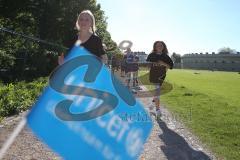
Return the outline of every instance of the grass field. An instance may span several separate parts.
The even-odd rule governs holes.
[[[240,160],[240,75],[236,72],[219,72],[192,70],[178,70],[176,69],[168,71],[165,85],[162,87],[172,85],[172,90],[166,94],[161,95],[161,100],[174,115],[186,124],[186,126],[202,140],[218,157],[219,159]],[[142,71],[141,74],[144,74],[148,71]],[[150,89],[151,89],[151,86],[146,86]]]

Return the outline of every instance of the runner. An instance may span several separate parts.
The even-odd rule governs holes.
[[[156,41],[153,46],[153,51],[148,55],[147,60],[148,62],[152,62],[151,65],[149,79],[150,81],[155,87],[154,99],[153,100],[155,104],[156,109],[157,119],[161,117],[160,102],[160,94],[161,86],[166,76],[167,69],[172,69],[173,65],[173,61],[171,59],[168,55],[168,50],[166,44],[162,41]]]

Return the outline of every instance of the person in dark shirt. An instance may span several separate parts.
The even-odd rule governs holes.
[[[113,75],[115,71],[117,72],[119,68],[119,62],[117,61],[119,61],[116,55],[114,55],[112,56],[111,67],[113,68],[111,68]]]
[[[125,72],[126,74],[125,70],[126,72],[126,56],[123,56],[121,59],[120,65],[121,69],[121,77],[125,77]]]
[[[138,77],[139,63],[139,58],[136,52],[134,53],[133,68],[133,87],[136,87],[134,88],[139,89]]]
[[[83,10],[79,15],[76,22],[76,28],[78,31],[77,35],[75,38],[74,36],[75,45],[79,45],[83,47],[87,50],[92,54],[100,58],[104,61],[107,61],[107,56],[103,47],[103,45],[102,41],[95,33],[96,28],[95,25],[95,19],[91,11],[89,10]],[[63,61],[63,56],[60,56],[61,59],[58,61],[61,62]],[[73,46],[68,46],[68,47],[72,47]]]
[[[127,80],[127,87],[130,88],[130,82],[132,78],[132,74],[134,71],[134,55],[130,48],[127,48],[125,58],[126,56],[126,65],[127,77],[126,82]]]
[[[156,41],[153,46],[153,51],[148,55],[147,60],[149,62],[151,62],[151,65],[149,77],[149,81],[155,85],[155,93],[153,101],[155,102],[157,117],[158,119],[161,115],[160,104],[160,89],[163,82],[166,76],[167,69],[172,69],[173,67],[173,62],[169,56],[168,55],[168,50],[166,44],[162,41]]]

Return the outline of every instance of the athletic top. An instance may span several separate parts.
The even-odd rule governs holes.
[[[102,45],[102,41],[97,35],[93,34],[92,34],[89,39],[85,42],[81,44],[81,46],[88,50],[91,53],[97,56],[97,57],[101,57],[102,55],[106,54],[104,50]],[[77,35],[74,40],[71,41],[73,41],[71,45],[75,43],[77,40]],[[69,48],[71,47],[73,46],[69,46]]]
[[[129,72],[136,72],[138,69],[138,65],[139,57],[135,55],[132,53],[128,53],[125,55],[126,57],[125,56],[126,60],[126,71]]]
[[[174,68],[173,67],[173,62],[170,57],[166,54],[160,54],[154,53],[150,53],[148,56],[146,61],[150,62],[154,62],[151,65],[150,74],[149,79],[151,83],[157,83],[161,85],[162,85],[163,82],[166,76],[166,67],[157,63],[158,61],[162,61],[170,66],[170,69]]]

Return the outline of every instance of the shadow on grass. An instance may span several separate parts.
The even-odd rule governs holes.
[[[185,141],[183,137],[182,137],[172,130],[168,128],[165,122],[161,120],[157,122],[163,133],[158,137],[164,142],[165,145],[161,146],[161,149],[167,158],[169,160],[211,160],[211,158],[207,155],[204,152],[195,150]]]
[[[148,87],[148,90],[144,91],[138,91],[138,94],[135,96],[140,98],[143,97],[151,97],[155,94],[156,90],[155,89],[154,84],[149,81],[149,73],[148,73],[146,74],[145,74],[139,77],[139,79],[144,86]],[[164,81],[161,87],[161,95],[163,95],[170,92],[171,90],[172,92],[173,86],[172,84],[165,81]],[[149,88],[153,88],[154,89],[149,89]]]

